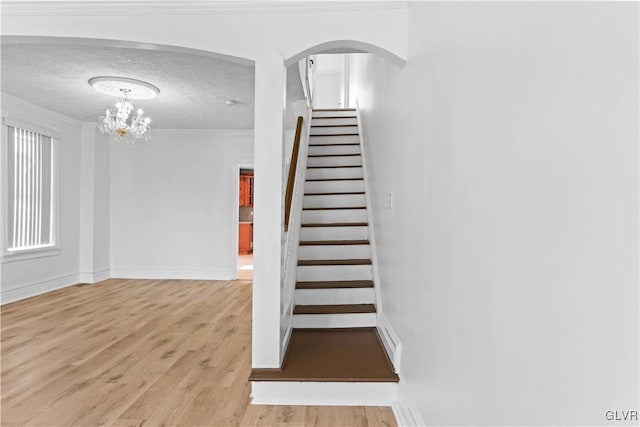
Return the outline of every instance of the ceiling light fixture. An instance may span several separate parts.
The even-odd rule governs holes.
[[[101,132],[111,136],[111,140],[133,143],[137,140],[146,140],[150,138],[149,131],[151,121],[149,117],[144,117],[142,108],[137,110],[137,114],[129,120],[130,114],[135,109],[129,99],[151,99],[158,95],[160,91],[156,86],[140,80],[118,77],[94,77],[88,81],[92,87],[100,92],[121,99],[115,105],[115,112],[107,109],[104,116],[98,117],[98,125]]]

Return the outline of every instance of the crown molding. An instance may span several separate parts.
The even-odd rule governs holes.
[[[227,1],[193,0],[178,1],[174,0],[137,0],[133,1],[75,0],[60,1],[56,0],[43,1],[19,0],[3,0],[1,7],[1,12],[4,17],[37,16],[109,16],[138,15],[152,16],[167,15],[208,15],[253,14],[305,13],[328,12],[362,12],[376,10],[407,9],[410,1],[402,0],[372,1],[344,1],[330,0],[320,1],[316,0],[308,1]]]

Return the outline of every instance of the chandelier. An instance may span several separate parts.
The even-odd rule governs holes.
[[[105,94],[120,98],[116,104],[114,111],[107,109],[104,116],[98,117],[98,127],[101,132],[110,136],[112,141],[120,141],[134,144],[137,140],[148,140],[151,120],[149,117],[145,117],[143,109],[138,109],[135,115],[130,114],[135,108],[129,99],[152,99],[159,93],[159,89],[153,85],[144,81],[120,77],[95,77],[89,80],[89,84],[95,89]]]

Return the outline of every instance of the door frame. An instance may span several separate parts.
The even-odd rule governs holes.
[[[234,236],[235,236],[233,248],[234,253],[233,257],[234,261],[234,272],[233,276],[234,280],[238,280],[239,246],[239,190],[239,178],[241,169],[249,169],[254,170],[254,181],[255,179],[255,169],[253,160],[239,160],[236,164],[233,170],[234,176],[233,180],[235,189],[232,193],[234,198],[233,201],[234,212],[233,217],[233,225],[235,229]],[[254,207],[255,205],[255,196],[254,198]]]

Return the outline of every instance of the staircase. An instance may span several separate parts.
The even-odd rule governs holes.
[[[321,328],[376,327],[376,312],[370,247],[361,151],[359,139],[357,118],[354,110],[315,110],[312,117],[304,194],[302,218],[293,319],[293,328]]]
[[[353,109],[313,110],[311,123],[301,212],[291,213],[300,215],[300,235],[297,258],[296,279],[291,334],[281,369],[253,369],[251,377],[253,404],[360,405],[390,405],[394,402],[398,377],[382,342],[378,328],[376,288],[374,278],[364,168],[357,112]]]

